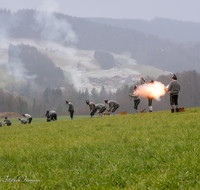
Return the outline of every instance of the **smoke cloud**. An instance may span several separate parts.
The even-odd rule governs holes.
[[[9,74],[14,76],[17,80],[33,80],[38,76],[36,75],[30,75],[29,76],[28,71],[29,70],[25,69],[24,65],[21,61],[19,57],[20,52],[21,52],[19,48],[12,48],[12,52],[13,56],[10,60],[7,65],[8,72]]]
[[[159,101],[161,96],[164,96],[165,95],[164,86],[165,88],[164,84],[160,83],[161,82],[154,81],[154,83],[145,84],[141,85],[138,86],[138,89],[136,94],[141,97],[146,97],[153,98]]]
[[[60,18],[58,19],[55,14],[48,12],[37,12],[34,16],[35,22],[36,20],[36,24],[34,27],[35,30],[39,30],[41,33],[42,40],[53,41],[57,42],[63,45],[73,45],[77,43],[77,38],[76,33],[72,30],[71,26],[67,21],[66,19],[62,18]]]

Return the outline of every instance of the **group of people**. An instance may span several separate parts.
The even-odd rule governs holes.
[[[22,118],[18,118],[18,119],[21,123],[22,124],[28,124],[26,123],[30,124],[32,121],[32,116],[29,114],[23,114],[22,116],[26,118],[27,119]],[[7,117],[6,116],[2,124],[1,120],[0,122],[0,127],[2,127],[4,125],[11,126],[12,124],[9,118]]]
[[[138,106],[140,102],[140,98],[138,94],[137,95],[138,89],[138,85],[135,85],[134,88],[134,90],[132,94],[129,94],[130,98],[131,96],[131,101],[133,98],[134,104],[134,109],[135,113],[138,113]],[[149,95],[147,95],[148,101],[149,112],[152,112],[153,110],[152,101],[153,103],[153,97],[152,97]],[[143,76],[141,79],[141,85],[145,84],[146,82],[145,78]],[[149,84],[150,83],[153,84],[154,82],[154,80],[150,80]]]
[[[178,101],[178,96],[180,89],[180,84],[177,80],[177,77],[174,73],[172,76],[172,80],[166,88],[163,89],[167,92],[169,92],[170,98],[171,113],[174,113],[176,107],[176,112],[179,112]],[[129,94],[129,96],[133,99],[134,103],[134,109],[135,113],[138,113],[138,106],[140,102],[140,96],[139,98],[137,91],[138,93],[138,87],[136,84],[134,87],[134,90],[132,94]],[[152,101],[153,103],[153,97],[149,96],[147,96],[148,100],[149,112],[152,112],[153,110]],[[142,77],[141,80],[141,85],[145,84],[146,82],[144,77]],[[155,82],[152,80],[151,79],[149,83],[153,84]]]
[[[86,104],[89,105],[89,110],[91,118],[94,117],[95,113],[97,112],[99,116],[103,116],[104,112],[106,111],[106,107],[103,103],[99,103],[95,104],[94,102],[90,102],[89,100],[86,100]],[[120,106],[118,102],[113,100],[107,100],[106,98],[105,103],[109,105],[109,109],[108,107],[107,112],[113,113],[114,115],[114,113],[119,107]]]
[[[86,103],[89,107],[89,111],[91,118],[95,116],[95,113],[99,113],[97,114],[102,117],[106,110],[108,114],[109,112],[114,114],[114,113],[119,107],[120,106],[118,102],[113,100],[107,100],[106,98],[105,103],[106,104],[110,105],[108,109],[105,108],[107,107],[102,103],[98,103],[96,104],[93,102],[88,101],[90,100],[86,100]],[[164,90],[169,93],[170,97],[171,113],[174,113],[176,108],[176,112],[179,112],[178,101],[178,96],[180,89],[180,85],[175,74],[172,75],[172,80],[169,84]],[[129,94],[129,95],[134,102],[134,112],[138,114],[138,106],[140,103],[140,98],[138,95],[138,85],[136,85],[135,84],[133,93]],[[56,111],[52,110],[47,110],[45,115],[47,119],[47,122],[57,121],[57,115]],[[32,116],[29,114],[23,114],[23,117],[27,118],[26,119],[22,118],[18,118],[22,125],[23,124],[30,124],[32,121]],[[73,120],[74,108],[74,106],[72,102],[66,101],[66,104],[69,106],[68,111],[69,111],[71,120]],[[149,112],[153,111],[152,101],[153,103],[153,97],[149,96],[147,96],[148,100]],[[2,124],[1,120],[0,122],[0,126],[1,128],[3,124],[4,125],[10,126],[12,124],[9,118],[5,116],[5,119]],[[146,82],[144,77],[142,77],[141,80],[141,85],[145,84]],[[151,79],[149,83],[153,83],[155,82]]]
[[[99,103],[95,104],[94,102],[90,102],[89,100],[86,100],[86,103],[89,107],[89,111],[91,118],[94,117],[95,113],[98,113],[99,116],[103,116],[104,112],[106,111],[106,107],[103,103]],[[119,107],[119,103],[113,100],[107,100],[106,98],[105,103],[109,105],[109,109],[108,107],[107,112],[114,113]],[[57,121],[57,113],[53,110],[47,110],[45,115],[47,119],[47,122]],[[68,112],[70,113],[70,117],[72,121],[73,120],[74,110],[74,106],[72,102],[68,101],[66,101],[66,103],[69,107],[68,108]]]

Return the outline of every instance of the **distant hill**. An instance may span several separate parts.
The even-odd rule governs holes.
[[[120,27],[97,23],[81,18],[74,17],[58,13],[53,13],[41,12],[33,10],[20,10],[15,13],[12,13],[7,10],[0,10],[1,28],[1,37],[7,37],[17,39],[27,39],[48,41],[55,42],[66,47],[75,47],[80,50],[93,51],[100,50],[120,55],[126,52],[128,52],[138,65],[144,65],[153,67],[164,71],[175,72],[181,72],[189,70],[195,70],[200,73],[200,59],[199,55],[200,49],[200,42],[181,43],[167,39],[164,39],[155,35],[147,35],[144,33],[134,29]],[[159,21],[157,25],[160,29],[165,28],[165,32],[171,31],[173,27],[163,24]],[[176,33],[181,36],[185,29]],[[192,32],[190,35],[195,36]]]
[[[146,35],[150,35],[150,34],[158,36],[162,38],[171,39],[169,40],[186,43],[187,42],[200,42],[200,23],[185,21],[174,20],[165,18],[156,18],[150,21],[148,21],[140,19],[121,19],[101,18],[86,18],[86,19],[97,23],[106,24],[112,26],[113,26],[132,29],[145,33]]]

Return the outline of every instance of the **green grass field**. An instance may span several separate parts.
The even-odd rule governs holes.
[[[48,121],[45,119],[47,118],[33,118],[33,123],[39,123]],[[19,125],[21,122],[17,119],[19,118],[10,118],[9,116],[10,121],[11,119],[12,126],[15,125]],[[71,116],[58,116],[58,121],[62,121],[71,120],[70,117]],[[88,115],[75,115],[74,118],[74,120],[79,119],[87,118],[90,116]],[[0,118],[0,121],[4,121],[5,118]],[[26,119],[25,116],[24,118]]]
[[[82,119],[68,120],[60,119],[56,122],[47,123],[46,120],[34,119],[32,124],[28,125],[15,124],[9,127],[0,127],[0,166],[0,189],[108,189],[200,189],[200,116],[200,108],[191,108],[184,112],[171,114],[170,111],[155,112],[140,114],[132,114],[121,116],[111,116]]]

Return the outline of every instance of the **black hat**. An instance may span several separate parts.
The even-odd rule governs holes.
[[[137,85],[135,85],[134,88],[134,90],[137,89]]]
[[[86,100],[86,104],[89,104],[89,102],[90,101]]]
[[[4,118],[7,119],[7,117]]]
[[[109,101],[106,99],[105,102],[106,103]]]
[[[18,120],[21,120],[19,117]]]
[[[172,79],[177,80],[177,77],[174,73],[172,76]]]
[[[154,80],[150,80],[150,83],[154,83]]]
[[[66,104],[70,103],[68,102],[70,101],[66,101]]]

